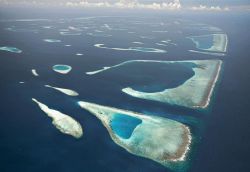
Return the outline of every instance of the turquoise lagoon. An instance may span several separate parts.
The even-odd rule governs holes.
[[[141,120],[137,118],[133,117],[123,114],[114,114],[114,115],[110,123],[111,127],[114,132],[115,133],[119,136],[125,139],[129,139],[132,134],[132,133],[137,126],[142,123],[142,120]]]
[[[72,69],[72,67],[68,65],[58,64],[59,65],[54,65],[53,68],[54,71],[62,74],[66,74],[70,72]]]

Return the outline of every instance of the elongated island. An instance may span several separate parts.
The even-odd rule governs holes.
[[[74,119],[71,117],[56,110],[52,109],[51,109],[46,105],[38,101],[37,99],[33,98],[32,97],[32,101],[36,103],[44,113],[45,113],[54,120],[52,121],[53,125],[63,133],[66,134],[70,135],[76,138],[81,138],[83,133],[81,125]]]

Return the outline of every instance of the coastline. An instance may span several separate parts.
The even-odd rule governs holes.
[[[221,68],[223,62],[220,60],[219,59],[219,63],[217,69],[217,70],[214,77],[213,76],[213,80],[212,80],[208,90],[209,90],[205,96],[203,97],[207,97],[203,99],[207,100],[203,102],[203,104],[202,102],[200,106],[196,106],[199,108],[203,108],[203,109],[207,108],[210,103],[214,88],[215,88],[216,84],[220,74]]]

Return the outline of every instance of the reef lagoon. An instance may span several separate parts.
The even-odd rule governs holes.
[[[186,126],[176,121],[165,118],[154,116],[150,116],[146,115],[119,109],[115,108],[108,107],[86,102],[80,101],[78,103],[81,107],[94,114],[97,118],[101,120],[103,124],[107,129],[113,141],[125,149],[129,152],[136,155],[148,158],[160,163],[165,166],[170,168],[185,169],[180,162],[185,161],[187,155],[190,148],[189,147],[191,143],[191,136],[190,129]],[[123,120],[123,124],[116,124],[122,122],[119,120]],[[121,129],[126,131],[120,131]]]
[[[54,65],[53,68],[54,71],[60,73],[61,74],[65,74],[69,73],[72,69],[72,67],[68,65],[56,64],[58,65]]]
[[[187,80],[180,85],[178,85],[174,88],[170,88],[168,89],[158,86],[158,91],[155,87],[152,89],[156,91],[148,92],[150,88],[148,89],[147,85],[142,87],[147,87],[146,92],[137,87],[137,90],[130,87],[123,88],[122,91],[125,93],[134,97],[151,100],[167,103],[175,105],[183,106],[191,108],[206,108],[209,104],[211,96],[212,96],[213,90],[218,79],[220,73],[222,61],[218,60],[207,60],[185,61],[171,61],[137,60],[128,61],[109,67],[105,67],[102,69],[95,71],[87,72],[88,75],[93,75],[113,69],[112,71],[115,72],[114,68],[116,69],[124,65],[126,65],[128,69],[132,70],[131,64],[136,63],[152,63],[153,66],[158,63],[165,64],[167,68],[171,68],[168,64],[182,64],[176,67],[180,69],[183,65],[188,67],[192,69],[195,74],[189,76],[188,80]],[[145,77],[147,77],[145,73],[145,76],[142,75],[141,77]]]
[[[138,125],[142,123],[142,120],[141,120],[137,118],[133,117],[123,114],[114,114],[112,120],[111,118],[110,126],[113,132],[117,134],[118,136],[123,138],[124,139],[129,139],[132,134],[134,130]]]
[[[213,52],[217,52],[215,55],[219,53],[226,53],[227,51],[227,49],[228,39],[226,34],[211,34],[209,35],[194,36],[188,37],[188,38],[192,40],[196,46],[196,48],[204,51]],[[213,55],[213,53],[209,53],[212,55]],[[198,51],[194,51],[192,52],[196,52]],[[200,52],[203,53],[205,52]]]

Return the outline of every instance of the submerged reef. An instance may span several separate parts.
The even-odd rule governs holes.
[[[2,46],[4,47],[0,47],[1,52],[2,51],[6,51],[14,53],[22,53],[22,50],[19,49],[14,47]]]
[[[135,155],[151,159],[167,167],[172,168],[176,164],[180,163],[186,160],[187,153],[188,153],[191,142],[191,135],[190,130],[187,126],[176,121],[165,118],[154,116],[150,116],[129,111],[98,105],[97,104],[80,101],[77,103],[84,109],[95,115],[101,121],[108,131],[113,141],[117,144],[125,149],[129,152]]]
[[[136,41],[131,43],[137,44],[141,44],[141,45],[145,43],[141,42],[138,42]]]
[[[112,37],[112,35],[103,33],[87,33],[87,35],[95,37]]]
[[[76,56],[82,56],[84,54],[80,53],[76,53]]]
[[[195,73],[196,74],[181,85],[175,88],[171,88],[160,92],[148,93],[137,91],[129,87],[122,89],[123,92],[130,95],[134,97],[162,102],[176,105],[183,106],[190,108],[205,108],[209,105],[213,90],[219,76],[220,71],[221,67],[222,61],[218,60],[196,60],[192,61],[178,61],[173,63],[179,63],[192,62],[196,66],[192,68]],[[167,62],[162,62],[165,63]]]
[[[56,43],[61,42],[61,40],[53,39],[42,39],[46,42],[52,43]]]
[[[66,134],[70,135],[76,138],[80,138],[81,137],[83,133],[81,125],[74,119],[71,117],[56,110],[52,109],[51,109],[46,105],[33,98],[32,97],[32,101],[34,101],[39,106],[41,110],[47,114],[47,115],[53,119],[52,124],[63,133]]]
[[[38,75],[39,77],[39,75],[36,70],[37,69],[32,69],[31,71],[33,75],[37,77]]]
[[[78,33],[72,32],[67,32],[63,31],[65,32],[61,31],[60,34],[64,36],[78,36],[82,34],[80,33],[76,32]]]
[[[105,67],[99,70],[89,72],[85,73],[89,75],[94,75],[103,72],[112,68],[115,68],[132,63],[152,63],[152,65],[155,63],[171,64],[178,63],[185,65],[187,65],[191,63],[190,67],[194,72],[195,74],[181,85],[175,88],[166,89],[162,91],[149,93],[135,90],[131,87],[123,88],[122,91],[123,92],[134,97],[150,100],[152,100],[175,105],[184,106],[190,108],[205,108],[209,105],[213,90],[220,73],[221,66],[222,62],[221,60],[200,60],[178,61],[167,61],[145,60],[132,60],[128,61],[109,67]]]
[[[53,68],[54,71],[62,74],[66,74],[70,72],[72,69],[72,67],[68,65],[58,64],[59,65],[54,65]]]
[[[69,89],[62,88],[50,86],[51,85],[45,85],[45,87],[54,89],[63,93],[70,96],[78,96],[79,95],[76,91]]]
[[[98,48],[109,49],[113,50],[126,51],[134,51],[143,52],[158,53],[166,53],[167,51],[160,49],[153,48],[141,47],[137,47],[121,48],[115,48],[105,47],[104,44],[95,44],[94,46]]]

